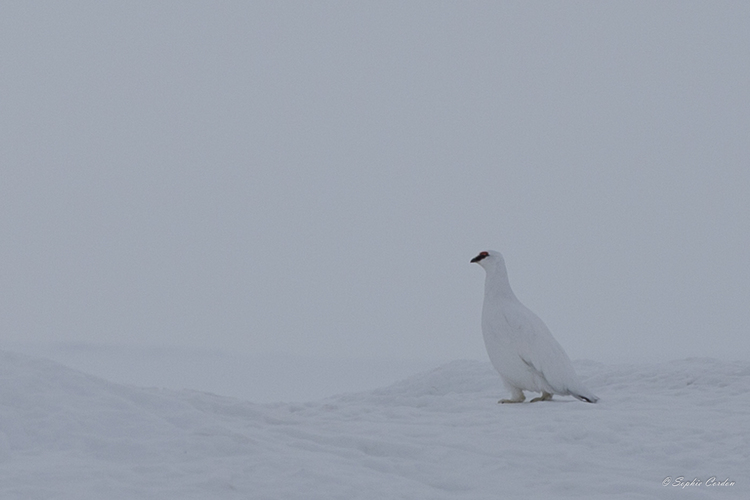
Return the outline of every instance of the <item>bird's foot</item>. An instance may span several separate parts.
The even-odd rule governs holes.
[[[519,388],[512,387],[510,391],[511,399],[503,399],[497,402],[501,404],[510,403],[520,403],[525,400],[525,396],[522,390],[518,389]]]
[[[511,392],[511,399],[502,399],[497,402],[501,404],[512,403],[520,403],[525,400],[525,396],[523,392],[514,388]]]
[[[532,399],[530,402],[548,401],[552,399],[552,394],[543,391],[541,396]]]

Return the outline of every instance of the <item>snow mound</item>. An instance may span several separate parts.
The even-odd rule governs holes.
[[[750,415],[750,363],[689,359],[661,364],[608,366],[590,362],[575,363],[582,380],[602,398],[595,406],[560,397],[549,403],[497,405],[505,390],[488,362],[457,361],[378,390],[341,395],[307,403],[258,404],[199,392],[140,388],[111,383],[39,358],[0,352],[0,499],[128,499],[132,498],[175,499],[361,499],[634,498],[685,498],[687,488],[691,498],[750,498],[747,477],[750,443],[746,428]],[[678,486],[680,477],[699,480],[702,485]],[[711,478],[736,482],[731,486],[710,486]]]

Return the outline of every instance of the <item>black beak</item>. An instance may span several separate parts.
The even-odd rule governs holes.
[[[486,252],[482,252],[479,254],[469,262],[473,263],[476,263],[487,257],[488,257],[489,254]]]

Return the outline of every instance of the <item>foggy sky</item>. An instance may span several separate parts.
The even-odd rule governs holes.
[[[503,251],[516,295],[543,319],[573,359],[644,360],[698,356],[748,359],[750,322],[750,3],[738,2],[2,2],[0,14],[0,339],[18,341],[187,346],[239,353],[280,353],[350,357],[485,358],[479,322],[485,273],[469,260],[483,249]]]

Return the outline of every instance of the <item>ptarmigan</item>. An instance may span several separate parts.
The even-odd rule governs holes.
[[[534,398],[531,402],[551,400],[553,394],[573,396],[582,401],[594,403],[599,399],[582,384],[575,372],[568,356],[541,319],[519,301],[511,289],[504,260],[501,254],[495,251],[483,251],[470,261],[482,266],[486,270],[485,293],[482,314],[482,329],[486,347],[490,360],[511,393],[511,399],[502,399],[500,403],[519,403],[525,400],[524,391],[542,392],[541,396]]]

